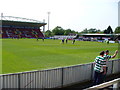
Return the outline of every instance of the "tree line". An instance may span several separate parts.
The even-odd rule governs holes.
[[[94,33],[107,34],[111,34],[116,33],[114,34],[120,33],[120,27],[116,27],[115,31],[113,32],[112,28],[110,27],[112,26],[108,26],[108,28],[104,30],[102,30],[94,28],[87,29],[87,28],[80,32],[78,32],[74,30],[68,29],[64,29],[60,26],[56,26],[53,30],[48,30],[45,32],[45,36],[48,37],[50,37],[56,35],[69,35],[82,34]]]

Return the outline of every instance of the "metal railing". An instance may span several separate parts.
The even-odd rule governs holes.
[[[73,66],[64,67],[52,69],[36,71],[24,72],[19,73],[9,74],[0,75],[0,89],[5,88],[19,88],[19,90],[22,88],[56,88],[60,87],[59,88],[69,85],[74,84],[80,82],[78,83],[85,81],[89,81],[93,79],[93,63],[88,63],[90,64],[84,64]],[[120,73],[120,59],[116,60],[113,60],[109,61],[109,65],[107,66],[109,66],[107,75],[111,75],[113,74]]]
[[[97,85],[90,87],[86,89],[83,90],[96,90],[100,89],[113,85],[112,89],[113,88],[115,90],[119,89],[120,87],[120,78],[116,79],[115,79],[111,81]]]

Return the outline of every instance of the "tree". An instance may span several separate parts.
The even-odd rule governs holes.
[[[112,30],[111,26],[107,26],[109,27],[107,29],[110,34],[113,34],[113,30]]]
[[[88,31],[86,27],[83,31],[80,32],[82,33],[88,33]]]
[[[77,34],[79,33],[75,31],[70,29],[66,29],[66,30],[59,26],[56,26],[52,31],[53,34],[56,35],[68,35],[72,34],[71,35]]]
[[[64,35],[64,29],[62,27],[58,26],[56,27],[55,27],[52,31],[54,35]]]
[[[108,33],[106,29],[105,28],[104,32],[106,35]]]
[[[84,29],[81,33],[101,33],[102,32],[99,28],[98,30],[94,28],[86,29],[88,28]]]
[[[118,27],[116,27],[115,32],[115,34],[120,33],[120,26]]]
[[[70,29],[68,29],[64,31],[64,35],[71,35],[74,34],[72,35],[77,34],[79,33],[75,31]]]
[[[113,30],[112,30],[111,26],[108,26],[107,30],[104,31],[105,34],[113,34]]]
[[[96,31],[99,33],[103,32],[99,29]]]
[[[51,37],[53,35],[51,31],[49,30],[48,29],[45,33],[46,38],[47,37]]]
[[[98,30],[92,28],[87,31],[90,33],[96,33],[97,31]]]
[[[66,31],[65,29],[64,35],[68,35],[72,32],[71,29],[67,29]]]

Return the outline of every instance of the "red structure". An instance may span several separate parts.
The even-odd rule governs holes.
[[[10,17],[10,16],[7,16],[7,19],[9,17],[9,18],[12,18],[12,20],[4,20],[4,18],[6,18],[6,17],[3,17],[3,19],[2,20],[0,20],[1,23],[1,25],[0,25],[0,33],[2,34],[2,38],[43,38],[45,36],[43,34],[41,31],[40,27],[43,27],[44,28],[45,25],[47,24],[36,20],[32,20],[32,19],[20,18],[20,17]],[[13,20],[13,19],[17,19],[17,20]],[[19,18],[20,20],[18,20]]]

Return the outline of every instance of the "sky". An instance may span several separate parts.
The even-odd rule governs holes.
[[[80,32],[86,28],[88,29],[93,28],[104,30],[110,25],[114,31],[115,29],[118,25],[118,1],[120,1],[120,0],[0,0],[1,5],[0,6],[0,13],[3,13],[4,16],[11,16],[27,18],[42,21],[45,19],[45,22],[48,23],[48,12],[50,12],[49,17],[49,29],[51,30],[55,28],[56,26],[60,26],[64,29],[69,29]],[[48,30],[48,26],[46,24],[45,29],[46,30]]]

